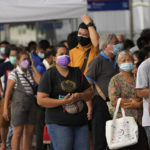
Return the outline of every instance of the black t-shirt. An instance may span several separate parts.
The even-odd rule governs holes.
[[[1,64],[0,65],[0,76],[1,78],[4,74],[4,93],[3,98],[5,95],[5,94],[7,83],[8,76],[10,72],[14,69],[14,66],[9,62],[11,61],[6,61],[8,62],[5,62]]]
[[[68,67],[69,69],[69,73],[67,77],[64,77],[57,71],[56,67],[54,67],[50,69],[42,76],[38,90],[38,92],[48,93],[51,98],[59,99],[60,96],[64,96],[68,94],[68,93],[72,93],[81,92],[89,88],[90,86],[84,75],[81,72],[79,68],[76,68]],[[52,123],[61,125],[72,126],[78,126],[83,125],[87,123],[87,108],[85,103],[84,101],[84,106],[83,110],[79,113],[73,115],[63,111],[63,110],[62,106],[61,106],[54,108],[50,108],[46,109],[46,114],[45,119],[47,124],[52,124]]]

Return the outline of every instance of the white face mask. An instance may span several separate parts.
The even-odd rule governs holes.
[[[134,61],[134,64],[137,64],[138,62],[139,61]]]

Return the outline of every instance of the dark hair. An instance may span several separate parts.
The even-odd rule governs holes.
[[[53,52],[52,51],[49,51],[45,52],[45,59],[51,57],[49,56],[53,56]]]
[[[46,49],[50,47],[50,45],[48,41],[46,40],[41,40],[38,44],[38,46],[39,48],[44,50],[45,52],[46,50]]]
[[[150,28],[145,28],[147,29],[143,29],[140,35],[141,37],[146,36],[150,36]]]
[[[134,52],[133,55],[135,55],[139,60],[139,50],[138,50]]]
[[[64,45],[65,42],[69,43],[68,42],[67,40],[63,40],[59,42],[60,45]]]
[[[6,58],[7,57],[9,57],[11,51],[15,51],[19,52],[19,48],[14,45],[7,45],[5,51]]]
[[[29,58],[29,56],[28,52],[24,51],[20,51],[17,55],[17,60],[21,60],[20,59],[22,55],[27,55]]]
[[[148,57],[149,57],[150,50],[150,46],[149,46],[142,48],[139,52],[139,53],[138,57],[139,61],[137,64],[138,66]]]
[[[70,50],[77,46],[78,44],[78,36],[77,38],[78,31],[74,31],[70,33],[67,38],[69,49]]]
[[[88,26],[83,22],[79,25],[78,29],[79,31],[79,27],[80,28],[88,30]],[[93,26],[95,29],[96,31],[96,27],[94,23],[92,24],[95,26]]]
[[[32,41],[31,40],[28,44],[28,48],[27,46],[28,51],[32,50],[36,50],[36,44],[37,46],[36,42]]]
[[[10,43],[6,41],[2,41],[0,44],[0,45],[3,44],[9,45],[8,44]]]
[[[127,38],[124,42],[124,49],[129,49],[135,46],[134,42],[132,40],[128,39]]]
[[[88,30],[88,28],[86,24],[82,22],[79,26],[78,30],[80,28]]]
[[[58,49],[62,47],[66,49],[67,51],[67,47],[65,45],[61,44],[60,44],[56,46],[55,47],[53,55],[56,56]]]
[[[139,38],[137,40],[137,45],[139,49],[143,48],[144,46],[150,43],[150,28],[147,28],[143,30],[142,31]]]

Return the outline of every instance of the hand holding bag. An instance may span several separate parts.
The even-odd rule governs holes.
[[[107,143],[110,149],[117,149],[133,145],[137,143],[138,141],[138,126],[133,117],[125,116],[125,113],[123,108],[121,108],[122,116],[124,117],[117,119],[116,118],[119,108],[121,100],[121,98],[119,98],[117,104],[115,112],[113,118],[113,120],[110,120],[106,122],[106,135]]]

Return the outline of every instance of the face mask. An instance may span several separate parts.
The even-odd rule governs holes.
[[[68,55],[64,55],[62,56],[58,56],[57,59],[57,64],[58,64],[63,67],[67,67],[70,62],[70,57]]]
[[[10,59],[11,64],[14,64],[12,65],[16,64],[16,56],[9,56],[9,61]]]
[[[38,56],[42,59],[44,59],[45,55],[44,53],[38,53]]]
[[[86,38],[81,36],[78,36],[78,42],[83,46],[85,46],[91,43],[91,42],[90,38]]]
[[[134,67],[133,63],[124,63],[120,65],[120,69],[126,72],[129,72],[134,69]]]
[[[113,45],[113,52],[111,52],[115,55],[119,54],[117,53],[120,52],[121,49],[122,51],[124,47],[123,43],[118,43],[120,44]]]
[[[3,54],[5,54],[5,48],[3,47],[0,48],[0,53]]]
[[[29,65],[29,60],[25,60],[20,63],[21,68],[26,69],[28,69]]]
[[[137,64],[138,62],[139,61],[134,61],[134,64]]]

